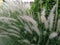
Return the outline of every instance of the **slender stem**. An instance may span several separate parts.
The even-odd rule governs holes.
[[[59,15],[58,14],[58,0],[57,0],[56,9],[56,13],[55,20],[54,29],[56,32],[58,20]]]
[[[40,7],[42,10],[42,5],[43,1],[41,0],[40,1]]]
[[[41,39],[40,40],[40,36],[37,44],[37,45],[41,45],[39,44]]]
[[[49,45],[49,40],[48,38],[46,45]]]

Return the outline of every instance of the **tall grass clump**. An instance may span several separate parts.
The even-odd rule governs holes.
[[[12,1],[11,0],[11,4],[10,1],[8,1],[6,0],[0,7],[0,11],[1,9],[0,14],[0,45],[60,45],[60,19],[57,17],[59,16],[58,11],[58,0],[57,3],[54,5],[53,6],[50,11],[48,16],[46,19],[46,11],[47,11],[44,7],[42,11],[41,10],[41,15],[40,15],[37,17],[35,17],[39,19],[35,20],[34,15],[30,14],[29,13],[26,9],[25,11],[25,8],[24,8],[22,3],[19,1],[14,1],[16,2]]]

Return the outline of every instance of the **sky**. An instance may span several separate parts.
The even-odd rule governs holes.
[[[28,2],[33,1],[35,0],[21,0],[24,2]]]

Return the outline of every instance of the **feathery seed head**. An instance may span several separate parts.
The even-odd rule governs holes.
[[[49,35],[49,39],[52,39],[58,36],[58,33],[57,32],[53,32]]]

